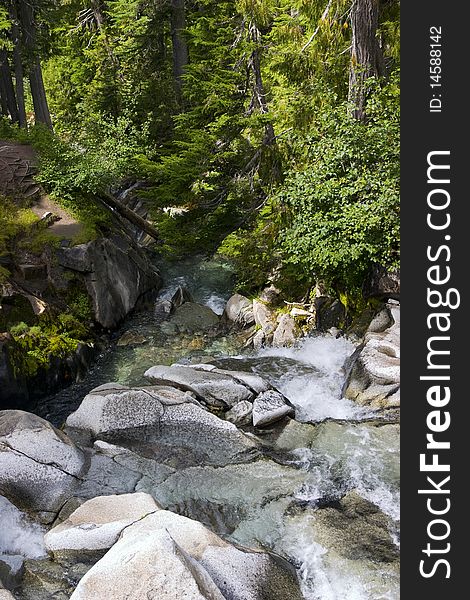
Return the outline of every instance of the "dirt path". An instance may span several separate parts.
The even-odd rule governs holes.
[[[59,218],[49,227],[49,231],[60,238],[71,239],[82,231],[83,225],[74,218],[54,201],[44,194],[34,179],[36,171],[37,158],[32,146],[0,140],[0,194],[20,198],[33,198],[31,209],[40,219],[45,213],[49,212]]]
[[[70,240],[83,231],[83,225],[75,219],[54,201],[50,199],[47,195],[43,195],[34,204],[31,209],[40,219],[45,213],[50,212],[61,219],[52,224],[48,229],[52,233],[58,237],[68,239]]]

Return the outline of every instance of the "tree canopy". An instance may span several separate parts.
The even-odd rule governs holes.
[[[0,9],[0,110],[9,126],[25,128],[42,153],[42,184],[64,202],[94,205],[91,198],[127,178],[146,180],[142,195],[164,242],[161,250],[176,257],[188,252],[220,252],[232,258],[238,267],[240,287],[250,293],[269,279],[300,293],[319,280],[337,290],[357,290],[373,263],[396,268],[399,257],[399,1],[389,0],[4,0]]]

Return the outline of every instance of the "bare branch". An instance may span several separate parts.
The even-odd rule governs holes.
[[[303,53],[311,44],[318,33],[320,29],[320,25],[319,24],[310,38],[307,42],[302,48],[300,52],[301,53]],[[333,0],[328,0],[327,6],[326,7],[321,17],[320,21],[324,21],[327,17],[329,13],[332,3]]]

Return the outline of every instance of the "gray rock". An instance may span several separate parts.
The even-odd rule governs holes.
[[[363,294],[365,298],[370,298],[372,297],[382,299],[382,300],[389,299],[400,300],[400,270],[390,271],[380,265],[376,265],[370,272],[363,286]]]
[[[122,236],[114,236],[110,238],[99,238],[88,243],[70,248],[62,248],[57,251],[58,262],[62,267],[82,274],[90,297],[92,301],[95,320],[105,328],[113,328],[127,315],[134,309],[143,295],[153,290],[157,290],[161,285],[161,278],[143,251]]]
[[[349,359],[346,368],[348,374],[343,391],[344,396],[355,401],[361,405],[369,405],[374,408],[390,409],[399,406],[400,369],[400,307],[393,307],[390,311],[393,321],[393,325],[383,331],[379,319],[372,321],[371,326],[365,337],[364,342]]]
[[[265,344],[266,338],[265,332],[262,330],[258,330],[255,334],[252,339],[253,348],[256,350],[260,350]]]
[[[197,370],[209,371],[213,373],[217,373],[222,375],[226,375],[234,379],[257,394],[272,389],[272,386],[260,376],[254,373],[232,370],[220,369],[210,364],[206,363],[202,364],[191,365],[191,367]]]
[[[243,400],[252,400],[254,396],[253,392],[243,384],[230,375],[204,370],[198,370],[191,367],[181,366],[170,366],[159,365],[151,368],[145,372],[145,376],[153,383],[174,386],[186,391],[195,393],[197,397],[209,405],[219,407],[230,407]]]
[[[145,387],[132,389],[112,384],[107,384],[91,391],[84,399],[77,410],[68,417],[66,423],[68,428],[88,431],[95,437],[102,433],[113,433],[127,429],[158,424],[163,413],[163,400],[158,391]]]
[[[89,499],[97,496],[121,494],[126,494],[134,491],[135,487],[142,477],[141,473],[130,469],[116,462],[110,457],[99,452],[90,455],[90,465],[83,482],[75,493],[82,499]]]
[[[209,307],[195,303],[190,302],[186,302],[176,309],[172,317],[171,321],[178,329],[182,333],[188,333],[190,334],[211,329],[217,326],[219,322],[219,318]]]
[[[253,459],[259,455],[256,444],[250,439],[238,430],[236,426],[193,404],[186,404],[166,407],[161,422],[158,441],[171,451],[171,461],[164,464],[177,468],[195,464],[225,465],[231,462],[235,463]]]
[[[253,407],[251,403],[247,401],[242,401],[233,406],[225,415],[225,419],[230,422],[236,425],[245,425],[251,422],[251,418],[252,412]]]
[[[367,331],[370,333],[381,333],[393,325],[394,321],[391,315],[390,309],[388,307],[384,307],[378,314],[376,314],[370,323]]]
[[[254,314],[255,322],[263,331],[267,335],[274,333],[276,326],[276,313],[264,303],[254,299],[253,304],[253,310]]]
[[[157,302],[154,306],[154,313],[157,321],[162,321],[168,318],[172,310],[173,306],[170,300],[162,300]]]
[[[239,431],[233,424],[221,419],[195,404],[193,396],[178,389],[159,386],[135,389],[107,385],[93,390],[83,401],[78,410],[67,418],[67,429],[73,437],[86,444],[97,439],[119,446],[131,446],[133,453],[128,449],[116,450],[119,457],[114,455],[108,446],[105,452],[102,447],[92,457],[86,480],[79,489],[80,495],[84,497],[107,494],[126,493],[132,490],[143,475],[150,481],[149,486],[169,475],[168,467],[179,468],[204,461],[210,464],[224,464],[231,461],[248,460],[257,454],[256,444]],[[153,457],[154,471],[144,457]],[[133,452],[143,455],[140,460]]]
[[[177,290],[176,290],[171,299],[171,303],[174,309],[179,307],[183,304],[187,302],[193,302],[193,299],[188,289],[182,286],[178,286]]]
[[[92,259],[89,244],[81,244],[68,248],[60,248],[57,252],[57,258],[59,265],[65,268],[82,273],[87,273],[93,271]]]
[[[284,418],[285,416],[294,414],[294,409],[286,403],[285,398],[279,392],[272,390],[260,393],[253,403],[253,411],[252,415],[253,419],[253,425],[256,427],[261,427],[271,424]]]
[[[254,324],[255,322],[252,302],[247,298],[239,294],[234,294],[228,301],[224,310],[223,318],[229,322],[244,327],[248,327]]]
[[[35,512],[42,511],[53,513],[57,512],[63,504],[73,493],[79,484],[84,471],[84,455],[66,435],[41,418],[26,412],[24,411],[0,411],[0,493],[10,500],[21,509]]]
[[[276,347],[292,346],[300,336],[301,331],[293,317],[288,314],[282,314],[280,318],[276,329],[273,336],[273,345]]]
[[[151,458],[147,458],[129,449],[114,445],[101,440],[94,442],[94,447],[98,454],[111,458],[114,464],[122,466],[129,471],[137,474],[141,476],[143,475],[150,479],[157,484],[161,483],[175,471],[175,470],[165,465],[160,464]]]
[[[85,551],[109,549],[118,539],[124,529],[153,512],[160,509],[151,496],[143,493],[134,493],[132,494],[113,495],[96,497],[85,502],[70,515],[65,521],[54,527],[46,534],[44,539],[47,550],[55,555],[70,551]]]
[[[113,598],[117,600],[133,597],[160,598],[184,598],[188,600],[224,600],[228,598],[242,598],[246,600],[301,600],[302,596],[293,570],[286,563],[267,554],[236,548],[223,540],[199,523],[167,511],[158,511],[146,517],[123,531],[120,539],[96,565],[83,577],[70,600],[88,600],[99,598]]]

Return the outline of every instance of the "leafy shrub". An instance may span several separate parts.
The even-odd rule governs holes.
[[[295,282],[300,290],[320,279],[332,289],[347,291],[353,294],[359,290],[366,272],[374,262],[389,267],[398,266],[399,256],[399,92],[397,80],[392,76],[389,84],[381,89],[371,81],[371,93],[368,108],[369,120],[367,124],[360,123],[349,116],[349,105],[327,106],[318,113],[309,133],[304,136],[304,162],[288,174],[284,182],[272,195],[266,209],[260,213],[254,225],[235,232],[221,245],[219,251],[235,260],[239,270],[241,285],[254,290],[265,283],[268,275],[277,270],[278,286],[290,288]]]

